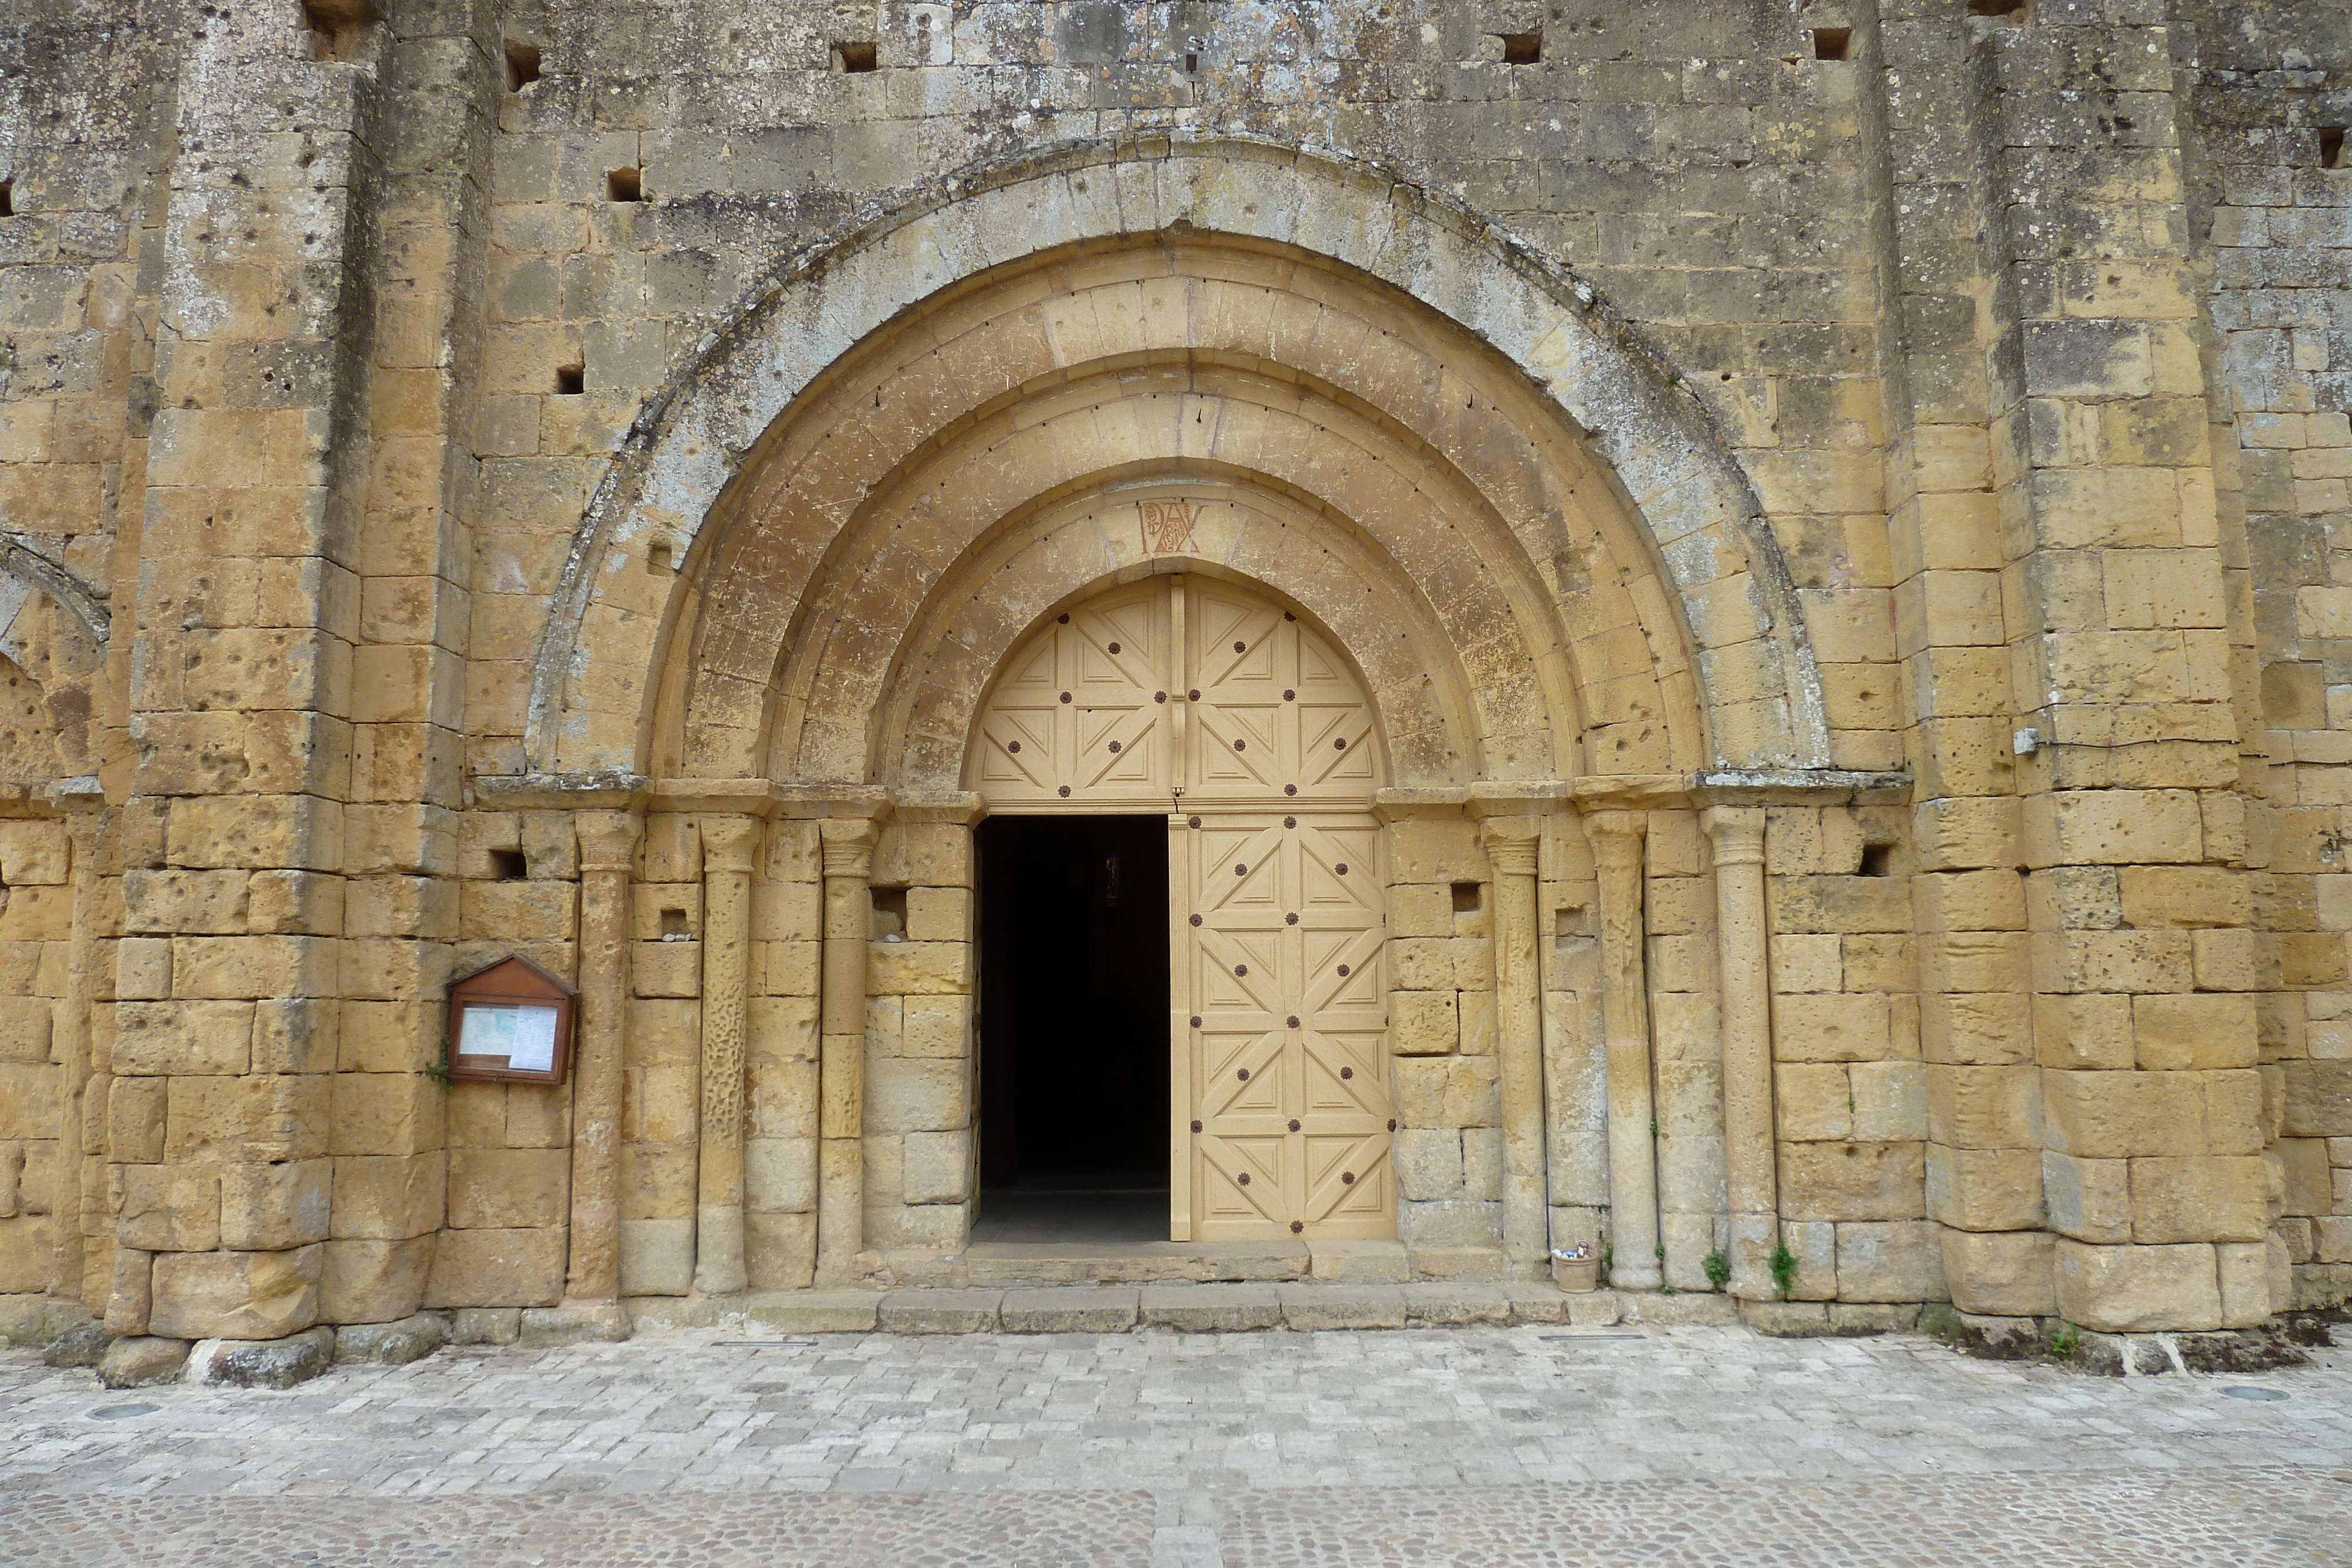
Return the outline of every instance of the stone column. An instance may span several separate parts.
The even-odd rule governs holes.
[[[737,1295],[746,1290],[744,1120],[751,876],[761,824],[754,816],[725,815],[700,819],[704,874],[698,1189],[694,1287],[705,1295]]]
[[[1714,807],[1702,816],[1713,847],[1717,917],[1731,1294],[1748,1300],[1771,1300],[1777,1295],[1769,1260],[1779,1241],[1774,1113],[1774,1065],[1764,872],[1766,813],[1757,807]]]
[[[96,852],[100,820],[95,810],[80,810],[68,816],[72,904],[67,991],[56,1051],[60,1063],[57,1153],[52,1164],[51,1226],[55,1249],[50,1294],[79,1299],[95,1309],[104,1304],[98,1280],[111,1280],[111,1268],[93,1269],[93,1260],[110,1229],[102,1202],[89,1201],[103,1193],[104,1111],[109,1082],[94,1078],[91,1051],[92,967],[100,892]],[[97,1104],[87,1103],[94,1083]]]
[[[619,1220],[618,1138],[623,1102],[625,1024],[628,996],[629,886],[635,841],[643,828],[640,817],[627,811],[604,810],[582,813],[576,826],[581,852],[580,1003],[573,1061],[573,1125],[570,1255],[566,1297],[583,1302],[617,1301]]]
[[[1597,865],[1601,925],[1607,1068],[1611,1216],[1608,1228],[1611,1283],[1633,1290],[1656,1290],[1663,1282],[1655,1168],[1655,1117],[1644,957],[1643,854],[1647,819],[1641,811],[1610,810],[1589,814],[1584,821]]]
[[[1502,1231],[1507,1267],[1514,1277],[1538,1278],[1546,1267],[1549,1236],[1543,1114],[1541,1009],[1537,886],[1539,832],[1533,819],[1491,819],[1483,825],[1486,847],[1494,875],[1495,903],[1492,944],[1496,972],[1501,1111],[1505,1159]]]
[[[824,889],[820,1059],[820,1176],[816,1280],[819,1284],[839,1284],[850,1279],[855,1257],[863,1249],[863,1140],[867,961],[873,916],[869,882],[877,837],[874,822],[861,818],[837,818],[820,823]]]

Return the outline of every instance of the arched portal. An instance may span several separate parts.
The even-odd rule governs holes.
[[[1173,1240],[1350,1239],[1393,1236],[1381,831],[1370,809],[1387,772],[1373,706],[1350,660],[1315,627],[1250,584],[1171,570],[1106,590],[1050,615],[1006,660],[975,723],[966,776],[993,812],[1163,819],[1165,857],[1120,876],[1118,861],[1154,855],[1153,834],[1110,841],[1090,821],[1064,836],[1103,864],[1069,878],[1038,873],[1064,841],[1027,825],[1016,834],[996,828],[982,869],[982,1137],[1003,1148],[1020,1141],[991,1127],[991,1118],[1077,1101],[1055,1080],[1100,1077],[1125,1087],[1153,1031],[1118,1027],[1137,996],[1166,994],[1169,1235]],[[1099,973],[1106,944],[1138,917],[1119,905],[1120,885],[1166,887],[1165,940],[1129,955],[1126,977]],[[1139,538],[1174,551],[1190,547],[1198,519],[1184,497],[1130,502]],[[1087,904],[1082,937],[1061,953],[1041,937],[1076,899]],[[1099,1116],[1142,1098],[1131,1092],[1103,1095]],[[1010,965],[997,950],[1010,944],[1026,962]],[[990,879],[1018,881],[1017,900]]]

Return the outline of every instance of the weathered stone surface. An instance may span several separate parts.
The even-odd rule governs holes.
[[[1297,1330],[1371,1328],[1403,1328],[1407,1320],[1407,1300],[1402,1286],[1287,1284],[1276,1288],[1284,1323]]]
[[[1139,1292],[1133,1287],[1065,1286],[1038,1289],[1008,1290],[1003,1293],[999,1324],[1007,1333],[1118,1333],[1136,1326]]]
[[[920,1290],[891,1292],[882,1298],[877,1310],[877,1326],[885,1333],[957,1333],[977,1332],[1000,1326],[1000,1308],[1006,1292],[993,1290]]]
[[[1267,1284],[1146,1285],[1139,1295],[1139,1312],[1143,1326],[1189,1333],[1234,1332],[1276,1326],[1283,1321],[1283,1310],[1277,1286]]]
[[[42,1353],[42,1364],[49,1366],[67,1367],[95,1366],[100,1364],[118,1337],[100,1321],[85,1318],[68,1326],[48,1343]]]
[[[188,1339],[275,1339],[307,1329],[317,1318],[324,1249],[315,1245],[285,1251],[251,1252],[158,1253],[153,1263],[153,1302],[150,1316],[151,1330],[160,1336]]]
[[[388,1365],[404,1364],[424,1358],[451,1340],[451,1323],[447,1313],[420,1312],[393,1322],[343,1324],[335,1331],[334,1360],[339,1363],[348,1362]]]
[[[98,1364],[100,1379],[110,1388],[133,1388],[179,1381],[191,1349],[187,1341],[163,1337],[140,1336],[114,1340]]]
[[[199,1342],[188,1354],[185,1375],[192,1381],[255,1388],[285,1389],[321,1375],[335,1359],[336,1330],[323,1325],[268,1342],[213,1339]]]

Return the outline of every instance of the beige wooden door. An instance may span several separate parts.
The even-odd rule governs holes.
[[[1010,656],[982,712],[970,778],[993,810],[1171,811],[1171,1237],[1181,1239],[1393,1235],[1380,828],[1369,812],[1381,779],[1372,708],[1349,662],[1296,615],[1244,587],[1192,574],[1167,574],[1110,590],[1060,614]]]
[[[1172,1041],[1178,1084],[1171,1231],[1177,1239],[1215,1240],[1293,1236],[1352,1239],[1394,1234],[1391,1108],[1386,1077],[1383,880],[1379,825],[1366,814],[1222,811],[1171,819]]]

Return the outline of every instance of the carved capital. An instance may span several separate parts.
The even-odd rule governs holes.
[[[1538,869],[1540,846],[1540,826],[1534,819],[1520,817],[1487,818],[1482,824],[1482,834],[1489,861],[1497,875],[1535,875]]]
[[[699,817],[698,821],[706,874],[714,872],[751,873],[756,863],[761,824],[760,818],[735,814],[715,814]]]
[[[1626,810],[1608,810],[1585,814],[1583,823],[1597,862],[1603,868],[1641,867],[1648,821],[1647,812]]]
[[[1760,807],[1710,807],[1702,813],[1701,822],[1711,841],[1716,865],[1762,864],[1765,858],[1766,811]]]
[[[824,876],[868,879],[872,873],[872,862],[878,833],[875,821],[865,818],[826,818],[819,821]]]
[[[636,813],[615,810],[593,810],[576,813],[574,820],[583,872],[629,872],[632,867],[635,844],[642,832],[642,820]]]

